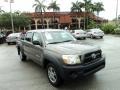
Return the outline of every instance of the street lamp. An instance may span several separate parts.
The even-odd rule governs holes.
[[[11,6],[13,2],[14,4],[14,0],[8,0],[10,1],[6,0],[5,1],[5,2],[9,2],[10,6],[10,11],[11,23],[12,31],[14,34],[14,27],[13,18],[12,11],[12,7]]]

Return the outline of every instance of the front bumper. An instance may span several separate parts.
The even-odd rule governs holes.
[[[63,66],[62,71],[61,69],[62,73],[61,71],[61,76],[63,79],[67,79],[71,78],[74,79],[81,76],[86,76],[94,73],[100,70],[105,67],[105,57],[103,57],[100,59],[95,61],[95,62],[89,64],[83,65],[85,64],[73,66]]]

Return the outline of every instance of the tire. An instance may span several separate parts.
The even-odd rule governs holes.
[[[26,55],[24,55],[24,53],[20,50],[19,54],[20,53],[19,57],[20,55],[20,60],[22,61],[26,61],[27,59]]]
[[[86,40],[85,36],[83,39]]]
[[[52,86],[57,87],[61,85],[62,85],[62,80],[59,74],[57,69],[54,64],[49,63],[47,66],[47,76],[49,81]]]
[[[101,40],[103,37],[104,36],[100,36]]]
[[[2,44],[1,38],[0,40],[0,44]]]
[[[90,35],[90,38],[92,39],[96,38],[92,35]]]
[[[6,43],[9,45],[10,45],[10,42]]]

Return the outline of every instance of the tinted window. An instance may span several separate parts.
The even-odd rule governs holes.
[[[26,35],[26,40],[30,42],[31,42],[33,34],[32,32],[28,32]]]
[[[42,42],[41,35],[40,33],[34,33],[33,37],[33,41],[38,41]]]
[[[25,31],[24,33],[23,31],[20,35],[19,39],[24,40],[26,35]]]

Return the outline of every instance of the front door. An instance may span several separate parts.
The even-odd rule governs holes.
[[[40,45],[34,45],[33,43],[32,50],[32,54],[33,52],[35,62],[40,63],[38,64],[42,64],[43,56],[43,47]],[[41,34],[40,33],[36,33],[36,31],[33,35],[33,37],[32,41],[39,41],[41,44],[42,42]]]

